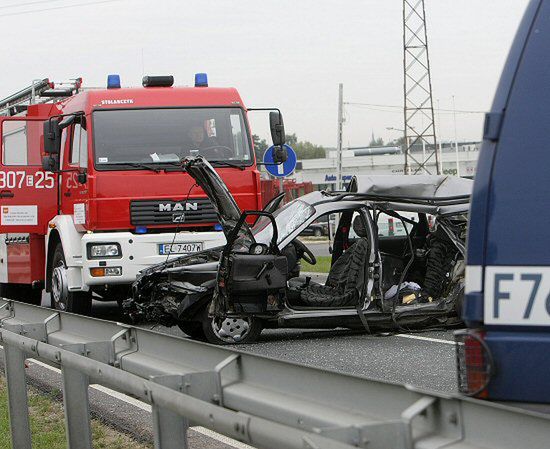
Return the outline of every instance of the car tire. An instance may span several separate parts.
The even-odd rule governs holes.
[[[67,286],[67,280],[65,270],[67,269],[62,244],[58,243],[54,251],[52,259],[51,280],[51,307],[57,310],[69,312],[84,315],[91,315],[92,296],[91,292],[69,292]]]
[[[221,319],[208,316],[208,307],[206,307],[201,314],[201,322],[202,328],[206,341],[213,344],[220,345],[246,344],[255,342],[258,338],[263,328],[262,321],[254,317],[239,318],[235,317],[228,317]],[[244,333],[237,338],[232,338],[238,335],[237,332],[242,330],[245,325],[247,327]]]
[[[194,321],[187,321],[183,322],[179,322],[178,325],[181,331],[194,340],[205,341],[206,337],[203,329],[202,322]]]
[[[0,297],[2,297],[34,305],[41,305],[42,291],[41,289],[34,288],[30,285],[20,284],[0,284]]]
[[[317,228],[315,228],[314,231],[314,236],[317,237],[321,237],[323,234],[321,229]]]

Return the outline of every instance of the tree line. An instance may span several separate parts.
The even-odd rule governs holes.
[[[321,145],[317,145],[307,141],[300,141],[294,132],[293,134],[286,134],[286,143],[294,149],[297,155],[298,160],[309,159],[326,158],[327,149]],[[259,135],[254,134],[252,137],[257,160],[260,161],[263,159],[263,155],[265,151],[269,146],[266,139],[260,139]],[[390,141],[386,142],[380,137],[376,139],[373,135],[368,146],[371,147],[394,146],[399,146],[403,145],[404,139],[403,137]]]
[[[308,141],[300,141],[295,133],[286,135],[286,143],[294,149],[299,160],[306,159],[324,158],[326,155],[326,150],[324,146],[314,144]],[[254,148],[257,160],[262,160],[264,152],[269,146],[266,139],[262,139],[257,135],[253,134],[253,138]]]

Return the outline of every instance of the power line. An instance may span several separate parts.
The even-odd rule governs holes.
[[[12,8],[16,8],[38,4],[46,3],[50,3],[62,1],[64,0],[39,0],[37,1],[28,2],[22,3],[12,4],[8,5],[0,6],[0,10],[5,9]]]
[[[368,103],[352,102],[345,102],[345,105],[358,106],[372,107],[376,107],[381,108],[379,107],[398,109],[401,113],[404,106],[391,105],[377,104]],[[456,109],[456,113],[471,114],[484,114],[488,111],[472,110],[457,110]],[[449,113],[454,113],[455,111],[453,109],[435,108],[434,107],[434,111],[444,112]],[[390,112],[389,110],[385,112]]]
[[[39,0],[34,2],[16,3],[9,5],[0,6],[0,9],[16,8],[20,8],[21,6],[25,6],[36,5],[40,3],[50,3],[62,1],[63,0]]]
[[[54,7],[49,8],[37,9],[27,11],[8,13],[4,14],[0,14],[0,17],[15,16],[35,13],[48,11],[80,7],[85,6],[102,4],[116,2],[123,0],[99,0],[99,1],[77,4]],[[58,0],[51,0],[54,1],[60,1]],[[10,5],[13,6],[15,5]]]

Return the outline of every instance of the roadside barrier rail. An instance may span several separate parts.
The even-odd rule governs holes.
[[[90,384],[99,384],[133,396],[151,405],[155,447],[159,449],[187,448],[187,431],[189,426],[199,425],[258,448],[273,449],[412,449],[547,448],[550,440],[550,416],[498,404],[452,395],[416,390],[411,387],[328,371],[242,352],[232,348],[219,347],[122,324],[60,312],[13,301],[0,300],[0,343],[4,348],[12,444],[17,449],[31,448],[25,368],[25,359],[34,358],[61,368],[63,379],[63,396],[68,448],[73,449],[88,449],[92,447],[88,390]]]

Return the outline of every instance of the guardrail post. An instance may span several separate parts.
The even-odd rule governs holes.
[[[167,410],[154,405],[152,407],[153,421],[154,441],[155,449],[188,449],[187,432],[189,424],[187,419]]]
[[[65,423],[67,435],[67,446],[71,449],[92,449],[92,441],[90,421],[89,399],[88,392],[89,380],[88,376],[74,369],[62,366],[63,380],[63,397],[65,413]]]
[[[189,426],[189,420],[169,410],[157,406],[154,402],[154,397],[152,397],[152,414],[153,422],[154,444],[155,449],[188,449],[187,433]],[[182,377],[178,375],[152,376],[153,383],[154,382],[181,392],[182,387],[181,382]]]
[[[32,449],[30,428],[25,366],[25,356],[22,351],[8,344],[4,344],[5,365],[8,394],[10,425],[12,447],[19,449]]]

